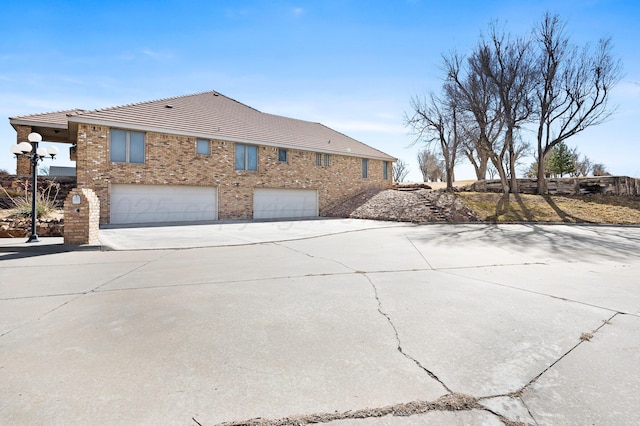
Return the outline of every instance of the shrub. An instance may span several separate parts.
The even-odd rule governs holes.
[[[37,192],[36,215],[43,218],[50,216],[56,209],[55,200],[60,188],[59,184],[54,182],[50,182]],[[26,187],[25,190],[25,194],[20,196],[16,196],[14,191],[10,191],[15,195],[13,197],[6,189],[2,188],[5,195],[10,199],[14,206],[11,210],[9,217],[31,217],[32,209],[32,194],[27,194]]]

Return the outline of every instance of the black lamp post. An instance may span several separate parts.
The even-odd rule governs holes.
[[[11,151],[17,157],[25,157],[30,159],[32,170],[32,219],[31,234],[27,242],[40,242],[36,231],[37,215],[37,185],[38,163],[46,157],[53,159],[58,152],[58,148],[50,145],[47,149],[38,147],[39,142],[43,141],[40,134],[33,132],[28,135],[29,142],[22,142],[16,145],[12,146]]]

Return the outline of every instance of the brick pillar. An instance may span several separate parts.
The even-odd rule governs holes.
[[[93,190],[82,188],[74,188],[68,195],[65,200],[64,207],[64,245],[99,244],[99,228],[100,202]]]
[[[19,157],[16,161],[16,175],[21,176],[31,176],[31,162],[29,158]],[[17,143],[28,142],[28,136],[32,131],[31,126],[18,125],[16,126],[17,134]]]

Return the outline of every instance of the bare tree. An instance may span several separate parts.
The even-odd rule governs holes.
[[[611,175],[607,170],[605,165],[601,163],[597,163],[593,165],[593,175],[596,176],[611,176]]]
[[[403,182],[409,172],[408,163],[399,158],[393,165],[392,170],[393,182]]]
[[[486,179],[488,165],[490,158],[486,150],[481,142],[479,129],[468,119],[467,122],[463,122],[461,127],[462,135],[461,151],[467,158],[474,168],[477,180],[482,180]]]
[[[493,164],[489,164],[487,168],[487,174],[489,175],[489,179],[493,180],[495,177],[497,173],[497,171],[494,165]]]
[[[612,88],[619,80],[621,69],[619,61],[614,60],[609,39],[601,40],[595,49],[586,46],[581,49],[571,46],[564,32],[564,25],[557,16],[547,13],[541,23],[529,37],[514,37],[498,29],[495,23],[490,24],[487,37],[483,37],[468,57],[454,53],[443,56],[444,83],[442,98],[412,99],[413,115],[405,120],[419,137],[430,143],[439,140],[447,173],[451,176],[458,153],[467,157],[474,167],[478,179],[484,179],[487,174],[499,176],[504,194],[519,192],[516,169],[529,144],[522,139],[524,129],[534,123],[537,128],[536,172],[526,171],[529,175],[539,176],[537,192],[546,193],[546,167],[550,153],[559,143],[591,126],[600,124],[613,113],[606,103]]]
[[[432,182],[444,179],[444,162],[432,151],[428,149],[424,149],[418,152],[417,157],[419,166],[422,173],[424,182]]]
[[[503,127],[503,122],[500,101],[493,85],[482,71],[478,61],[478,57],[475,53],[467,60],[456,54],[443,57],[443,67],[450,84],[446,86],[450,97],[455,98],[463,114],[460,120],[463,138],[462,147],[463,152],[474,166],[478,180],[486,179],[488,160],[502,168],[505,151],[500,137]],[[502,170],[503,185],[508,191],[508,183],[506,179],[506,173]],[[467,67],[462,66],[466,63]]]
[[[516,144],[517,133],[522,125],[531,120],[533,109],[532,95],[536,80],[534,63],[528,39],[518,37],[514,39],[498,30],[494,22],[490,27],[489,38],[480,42],[476,54],[481,73],[487,76],[489,80],[494,86],[499,99],[504,123],[503,148],[508,154],[508,162],[509,190],[513,193],[518,193],[516,166],[518,151]],[[499,173],[501,168],[496,163]]]
[[[599,40],[597,49],[593,52],[588,45],[581,49],[570,46],[569,40],[564,31],[565,25],[558,16],[547,13],[535,32],[536,40],[541,52],[537,60],[537,72],[541,79],[536,90],[537,109],[539,109],[537,140],[537,152],[538,174],[537,193],[546,194],[545,165],[544,159],[555,146],[589,127],[600,124],[613,114],[607,103],[611,89],[620,80],[621,64],[613,58],[610,39]]]
[[[585,155],[581,155],[578,151],[576,147],[571,150],[573,161],[575,167],[574,171],[570,174],[572,177],[587,176],[590,174],[593,166],[591,160]]]
[[[414,142],[423,141],[429,146],[434,143],[438,145],[444,161],[447,189],[452,191],[455,178],[454,173],[454,167],[458,159],[461,138],[459,132],[458,116],[459,110],[456,98],[447,97],[445,92],[445,98],[439,98],[432,94],[427,98],[414,97],[411,102],[413,112],[412,116],[405,119],[406,125],[411,127],[416,138]]]

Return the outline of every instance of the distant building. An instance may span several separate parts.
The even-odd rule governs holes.
[[[76,168],[74,167],[56,166],[49,166],[49,170],[48,175],[53,177],[55,176],[59,177],[63,176],[67,177],[68,176],[75,176],[76,174]]]

